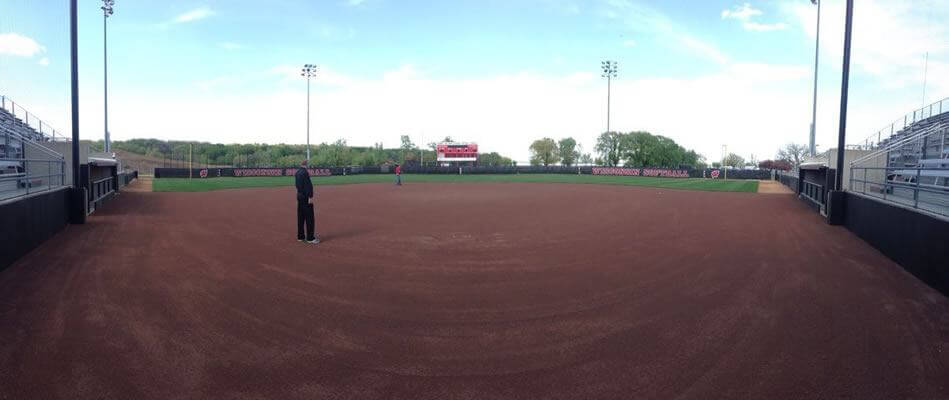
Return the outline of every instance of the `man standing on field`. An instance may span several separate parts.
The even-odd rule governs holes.
[[[295,174],[295,184],[297,192],[297,239],[300,241],[305,241],[309,243],[316,244],[320,242],[318,237],[315,236],[315,220],[313,199],[314,193],[312,182],[307,167],[307,161],[303,159],[301,166]],[[306,235],[304,238],[304,224],[306,227]]]
[[[402,185],[401,174],[401,168],[399,164],[395,164],[395,167],[396,183],[397,187]]]

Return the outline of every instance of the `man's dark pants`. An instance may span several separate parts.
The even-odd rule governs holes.
[[[306,226],[306,235],[305,240],[315,240],[315,220],[313,204],[308,203],[307,199],[298,199],[297,218],[297,222],[298,232],[297,236],[298,240],[304,240],[304,223]]]

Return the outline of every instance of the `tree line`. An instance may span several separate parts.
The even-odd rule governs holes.
[[[112,141],[113,149],[144,155],[158,159],[171,159],[181,161],[193,160],[199,164],[248,167],[290,167],[299,165],[302,160],[306,158],[306,145],[284,144],[228,144],[188,141],[161,140],[155,139],[133,139],[124,141]],[[311,165],[322,166],[374,166],[398,163],[409,165],[434,165],[436,156],[436,143],[432,142],[424,147],[414,144],[408,135],[401,135],[399,148],[384,148],[382,143],[377,143],[371,146],[349,146],[346,140],[340,139],[330,143],[315,144],[311,146]],[[491,166],[512,165],[512,160],[495,152],[479,154],[478,164]],[[102,141],[92,143],[93,147],[102,148]],[[451,137],[445,137],[446,141],[451,141]]]
[[[635,131],[626,133],[612,131],[603,133],[597,138],[595,149],[597,156],[595,163],[599,165],[612,166],[622,165],[632,167],[659,167],[676,168],[687,167],[699,169],[707,167],[703,156],[676,143],[673,139],[660,135],[654,135],[645,131]]]
[[[596,156],[586,151],[572,136],[557,140],[547,137],[536,140],[530,145],[530,165],[589,165],[679,168],[685,166],[700,169],[709,167],[704,157],[678,144],[670,138],[643,131],[627,132],[605,132],[598,136],[594,150]],[[113,148],[159,159],[165,158],[186,161],[191,158],[199,164],[253,167],[285,167],[298,165],[306,157],[306,146],[289,144],[228,144],[150,139],[132,139],[112,142]],[[311,146],[311,164],[322,166],[374,166],[397,163],[412,165],[435,163],[436,141],[422,146],[415,144],[408,135],[401,135],[399,148],[384,148],[381,142],[368,146],[351,146],[343,139]],[[798,167],[807,155],[807,146],[791,143],[779,149],[775,160],[749,161],[732,152],[723,159],[726,166],[737,168],[755,166],[765,169],[789,170]],[[505,166],[514,164],[513,160],[496,152],[479,154],[478,165]],[[722,163],[715,161],[710,166],[720,168]],[[92,143],[94,147],[103,147],[100,141]],[[452,142],[451,137],[445,137],[443,141]]]
[[[571,137],[563,138],[558,141],[548,137],[534,141],[530,146],[530,161],[531,165],[540,166],[538,165],[549,166],[558,163],[565,166],[572,166],[578,163],[583,164],[590,164],[593,162],[592,157],[589,153],[584,153],[581,146]]]

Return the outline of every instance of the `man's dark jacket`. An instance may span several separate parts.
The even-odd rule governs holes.
[[[313,197],[313,187],[308,170],[301,167],[295,174],[295,184],[297,191],[297,200],[305,202],[308,199]]]

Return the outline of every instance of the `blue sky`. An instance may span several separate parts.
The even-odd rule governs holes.
[[[109,19],[110,126],[114,139],[146,137],[228,142],[304,143],[306,85],[298,73],[303,63],[319,64],[321,70],[312,87],[314,143],[345,138],[351,145],[397,144],[399,134],[409,134],[417,142],[430,142],[446,135],[480,143],[482,148],[527,160],[529,143],[536,138],[574,136],[589,151],[605,126],[606,84],[597,71],[602,59],[619,61],[619,78],[612,83],[612,129],[645,130],[671,137],[713,159],[719,159],[722,144],[745,157],[768,158],[785,142],[806,143],[810,118],[815,9],[809,0],[730,1],[543,0],[421,1],[367,0],[294,1],[171,1],[117,0],[115,15]],[[929,52],[927,101],[949,96],[949,31],[937,22],[949,16],[948,0],[863,0],[856,9],[849,139],[854,143],[923,103],[924,55]],[[14,99],[64,132],[69,132],[66,1],[0,0],[0,93]],[[84,138],[102,137],[102,17],[98,1],[82,0],[80,7],[81,131]],[[824,0],[817,142],[825,149],[836,143],[844,1]]]

